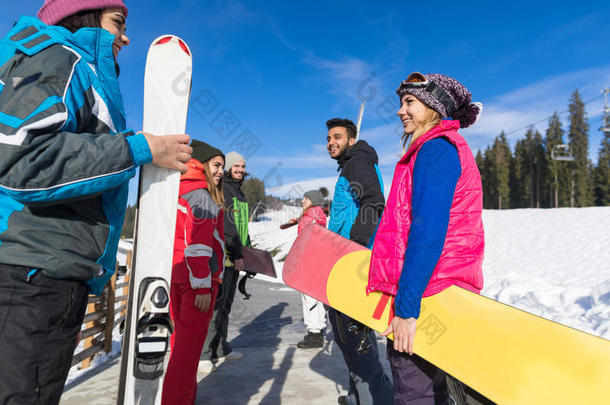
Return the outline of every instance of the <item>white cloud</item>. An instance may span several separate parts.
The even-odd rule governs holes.
[[[347,96],[347,100],[357,100],[358,103],[364,98],[368,97],[373,88],[375,92],[381,87],[382,83],[375,73],[374,67],[363,60],[359,58],[348,56],[339,56],[335,59],[328,59],[317,56],[313,52],[307,51],[303,59],[303,63],[310,66],[321,73],[316,78],[328,86],[328,93],[343,96],[342,99]]]
[[[264,166],[268,166],[270,162],[277,162],[275,166],[279,166],[283,169],[306,169],[311,170],[312,168],[324,170],[331,169],[336,169],[337,164],[336,161],[330,158],[326,150],[318,150],[320,149],[312,146],[313,152],[298,152],[293,155],[286,155],[288,154],[269,156],[257,156],[249,159],[249,164]]]
[[[586,102],[590,101],[585,108],[590,119],[601,114],[602,104],[600,90],[606,86],[610,85],[610,66],[604,66],[556,75],[522,87],[508,93],[500,95],[488,101],[482,100],[484,104],[484,109],[481,119],[473,127],[462,130],[465,136],[473,140],[471,146],[475,150],[488,144],[503,130],[508,132],[509,141],[522,137],[528,125],[536,123],[535,127],[542,132],[546,129],[548,118],[556,111],[560,113],[567,110],[570,97],[574,90],[578,89],[582,99]],[[561,114],[564,119],[566,114]]]
[[[376,141],[387,141],[398,142],[402,134],[402,124],[396,116],[396,122],[382,125],[368,129],[363,127],[360,136],[361,138],[371,142]]]

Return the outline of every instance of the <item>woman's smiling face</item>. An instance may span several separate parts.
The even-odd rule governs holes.
[[[416,130],[418,128],[426,122],[426,116],[428,111],[428,107],[411,94],[405,94],[401,100],[401,106],[397,113],[403,124],[405,134],[413,134]]]
[[[101,21],[100,23],[101,27],[115,36],[115,39],[113,43],[113,53],[116,59],[122,47],[129,45],[130,41],[126,34],[126,18],[121,8],[107,8],[102,11]]]

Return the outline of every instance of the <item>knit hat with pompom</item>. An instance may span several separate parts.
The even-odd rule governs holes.
[[[483,107],[481,103],[471,103],[472,96],[468,89],[455,79],[442,74],[432,73],[423,75],[426,79],[435,84],[443,90],[449,100],[441,100],[424,87],[415,87],[407,80],[403,81],[396,92],[401,101],[405,94],[411,94],[432,109],[438,112],[441,118],[451,118],[460,122],[460,127],[465,128],[470,126],[475,123],[478,119]]]

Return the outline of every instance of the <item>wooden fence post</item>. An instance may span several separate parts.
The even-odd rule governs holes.
[[[93,346],[93,341],[94,335],[87,337],[84,341],[84,351],[88,349]],[[95,312],[96,304],[95,302],[90,302],[87,306],[86,314],[89,314]],[[91,357],[88,357],[82,360],[81,369],[85,369],[89,367],[91,363]],[[85,328],[87,329],[91,328],[96,325],[94,321],[89,321],[91,322],[87,322]]]
[[[130,282],[132,270],[132,260],[133,250],[129,250],[128,252],[127,250],[126,260],[126,264],[127,270],[124,279],[125,286],[123,288],[123,294],[121,294],[125,297],[128,297],[129,295]],[[121,312],[121,316],[126,316],[127,308],[126,306]]]
[[[115,302],[116,284],[118,269],[118,262],[117,264],[117,268],[115,272],[107,286],[106,291],[107,296],[106,303],[105,331],[104,346],[105,353],[109,353],[112,349],[112,338],[114,326],[115,310]]]
[[[118,274],[118,263],[117,270],[105,288],[103,294],[99,296],[89,295],[87,308],[83,323],[86,327],[81,332],[83,343],[83,350],[74,354],[72,361],[73,366],[81,363],[80,369],[85,369],[90,367],[93,357],[103,349],[108,354],[112,349],[112,338],[114,327],[124,321],[126,316],[128,295],[130,286],[131,262],[132,251],[127,251],[127,266],[128,270],[125,275],[123,283],[117,284]],[[122,291],[123,296],[117,296],[117,288]],[[117,311],[116,307],[118,302],[123,303]],[[119,317],[115,319],[118,311]]]

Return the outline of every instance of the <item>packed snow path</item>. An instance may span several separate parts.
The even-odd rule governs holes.
[[[300,293],[279,284],[255,280],[249,280],[246,290],[253,295],[250,300],[244,301],[238,292],[232,310],[229,331],[229,341],[234,349],[244,354],[243,359],[224,361],[210,374],[198,374],[198,393],[196,404],[217,405],[275,404],[297,404],[306,402],[317,404],[335,404],[338,396],[346,394],[348,383],[347,370],[338,347],[332,341],[332,333],[327,329],[324,349],[296,349],[296,344],[306,332],[302,319],[302,310]],[[67,387],[61,400],[60,405],[111,405],[116,404],[120,358],[114,358],[90,372],[75,379]],[[380,339],[379,349],[385,359],[384,339]],[[384,361],[389,374],[389,364]]]

